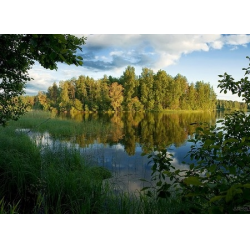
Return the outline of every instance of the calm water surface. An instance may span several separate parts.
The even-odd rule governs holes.
[[[191,139],[195,131],[195,126],[190,124],[196,122],[207,122],[213,126],[217,119],[224,118],[224,113],[212,112],[202,112],[198,113],[137,113],[107,114],[76,114],[66,119],[73,119],[77,122],[95,121],[103,126],[110,126],[108,132],[103,133],[101,128],[95,131],[87,132],[77,136],[70,135],[62,140],[58,139],[52,138],[49,133],[40,134],[36,133],[30,134],[38,140],[44,145],[48,145],[52,148],[61,145],[78,148],[87,159],[93,164],[99,165],[111,170],[114,176],[111,181],[115,183],[117,189],[121,189],[127,191],[133,191],[140,190],[144,184],[138,179],[142,178],[150,180],[151,176],[151,165],[147,156],[155,148],[169,148],[169,152],[173,153],[173,164],[176,168],[185,169],[189,165],[181,163],[184,161],[189,164],[190,160],[188,157],[184,158],[190,149],[191,143],[186,140]],[[142,153],[147,154],[142,157]]]

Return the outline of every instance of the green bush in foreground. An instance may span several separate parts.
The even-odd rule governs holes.
[[[155,188],[158,198],[166,198],[170,197],[173,191],[181,200],[190,204],[183,212],[188,213],[250,213],[250,116],[240,111],[235,111],[234,113],[226,115],[224,120],[217,121],[216,126],[210,126],[206,124],[197,124],[195,139],[189,140],[194,143],[189,152],[190,158],[196,160],[196,163],[191,164],[189,170],[177,170],[171,165],[172,155],[168,154],[167,150],[162,150],[158,154],[149,156],[153,161],[153,179],[157,180]],[[237,94],[242,97],[248,104],[250,100],[250,95],[249,91],[250,83],[247,76],[236,83],[230,75],[225,73],[220,81],[220,86],[224,92],[231,90],[233,94]],[[250,67],[245,70],[245,75],[250,74]],[[146,186],[147,195],[151,194],[150,188]],[[166,178],[170,179],[171,183],[165,182]]]

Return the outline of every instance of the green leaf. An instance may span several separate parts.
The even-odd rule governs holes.
[[[63,55],[64,54],[68,52],[68,49],[64,49],[60,51]]]
[[[232,200],[235,195],[236,194],[243,193],[243,191],[237,187],[240,185],[235,185],[233,186],[227,191],[226,196],[226,202],[228,202]]]
[[[211,145],[215,142],[213,140],[207,139],[204,144],[204,147],[206,147]]]
[[[214,188],[218,185],[214,183],[208,183],[207,185],[208,187],[213,189]]]
[[[192,177],[189,177],[183,180],[184,183],[188,185],[191,185],[198,186],[202,185],[202,183],[199,178],[200,177],[196,177],[190,176]]]
[[[191,163],[189,167],[190,167],[190,170],[194,169],[195,166],[194,163]]]
[[[66,60],[60,53],[59,56],[61,59],[61,60],[65,62]]]
[[[243,187],[248,188],[250,188],[250,183],[246,183],[248,184],[244,184]]]
[[[230,138],[230,139],[225,140],[222,145],[225,145],[227,143],[238,142],[238,140],[234,138]]]
[[[162,181],[160,181],[156,183],[156,186],[161,186],[162,185]]]
[[[233,166],[229,166],[229,170],[230,174],[231,174],[235,175],[236,173],[236,167]]]
[[[218,196],[215,196],[211,198],[209,202],[211,203],[216,201],[220,200],[226,196],[220,196],[222,195]]]

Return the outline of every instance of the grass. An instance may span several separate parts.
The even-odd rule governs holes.
[[[43,111],[30,111],[23,116],[16,122],[11,121],[8,126],[13,126],[16,128],[22,128],[20,129],[28,128],[34,131],[41,132],[49,132],[53,137],[60,138],[65,137],[69,137],[73,135],[92,134],[98,134],[105,135],[112,129],[112,125],[107,122],[101,122],[94,120],[86,120],[83,122],[64,118],[54,117],[52,113]]]
[[[48,147],[43,148],[43,153],[41,154],[41,148],[37,147],[29,138],[25,133],[16,133],[12,127],[6,128],[0,128],[0,152],[1,156],[0,161],[0,197],[3,198],[2,203],[5,207],[11,205],[12,207],[17,205],[19,213],[96,213],[100,204],[101,194],[102,180],[112,175],[105,169],[100,167],[87,166],[79,151],[72,148],[59,148],[55,153]]]
[[[137,193],[116,192],[112,184],[108,179],[112,174],[105,168],[97,166],[90,166],[87,159],[82,155],[80,150],[73,147],[59,146],[52,150],[49,146],[36,145],[25,133],[16,132],[16,128],[29,128],[36,131],[48,131],[56,136],[60,137],[61,132],[64,136],[68,133],[79,133],[83,130],[87,133],[94,133],[97,129],[101,133],[105,133],[110,129],[109,125],[98,124],[94,122],[78,123],[70,120],[50,119],[44,123],[50,117],[48,113],[43,112],[37,113],[30,112],[17,122],[11,122],[6,128],[0,127],[0,213],[39,213],[60,214],[67,213],[82,214],[80,213],[91,214],[95,213],[104,214],[136,214],[145,213],[149,214],[156,213],[178,213],[184,210],[186,205],[175,198],[167,200],[158,200],[153,197],[149,197],[138,191]]]

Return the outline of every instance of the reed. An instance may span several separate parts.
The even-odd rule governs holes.
[[[92,134],[100,134],[105,135],[109,133],[112,129],[112,125],[107,122],[102,122],[95,120],[86,120],[83,122],[70,119],[62,118],[58,117],[54,117],[52,113],[43,111],[30,111],[23,116],[17,121],[13,122],[13,121],[9,123],[9,126],[13,126],[16,128],[20,128],[24,129],[25,128],[33,130],[39,132],[49,132],[53,136],[59,138],[65,137],[69,137],[73,135]]]

